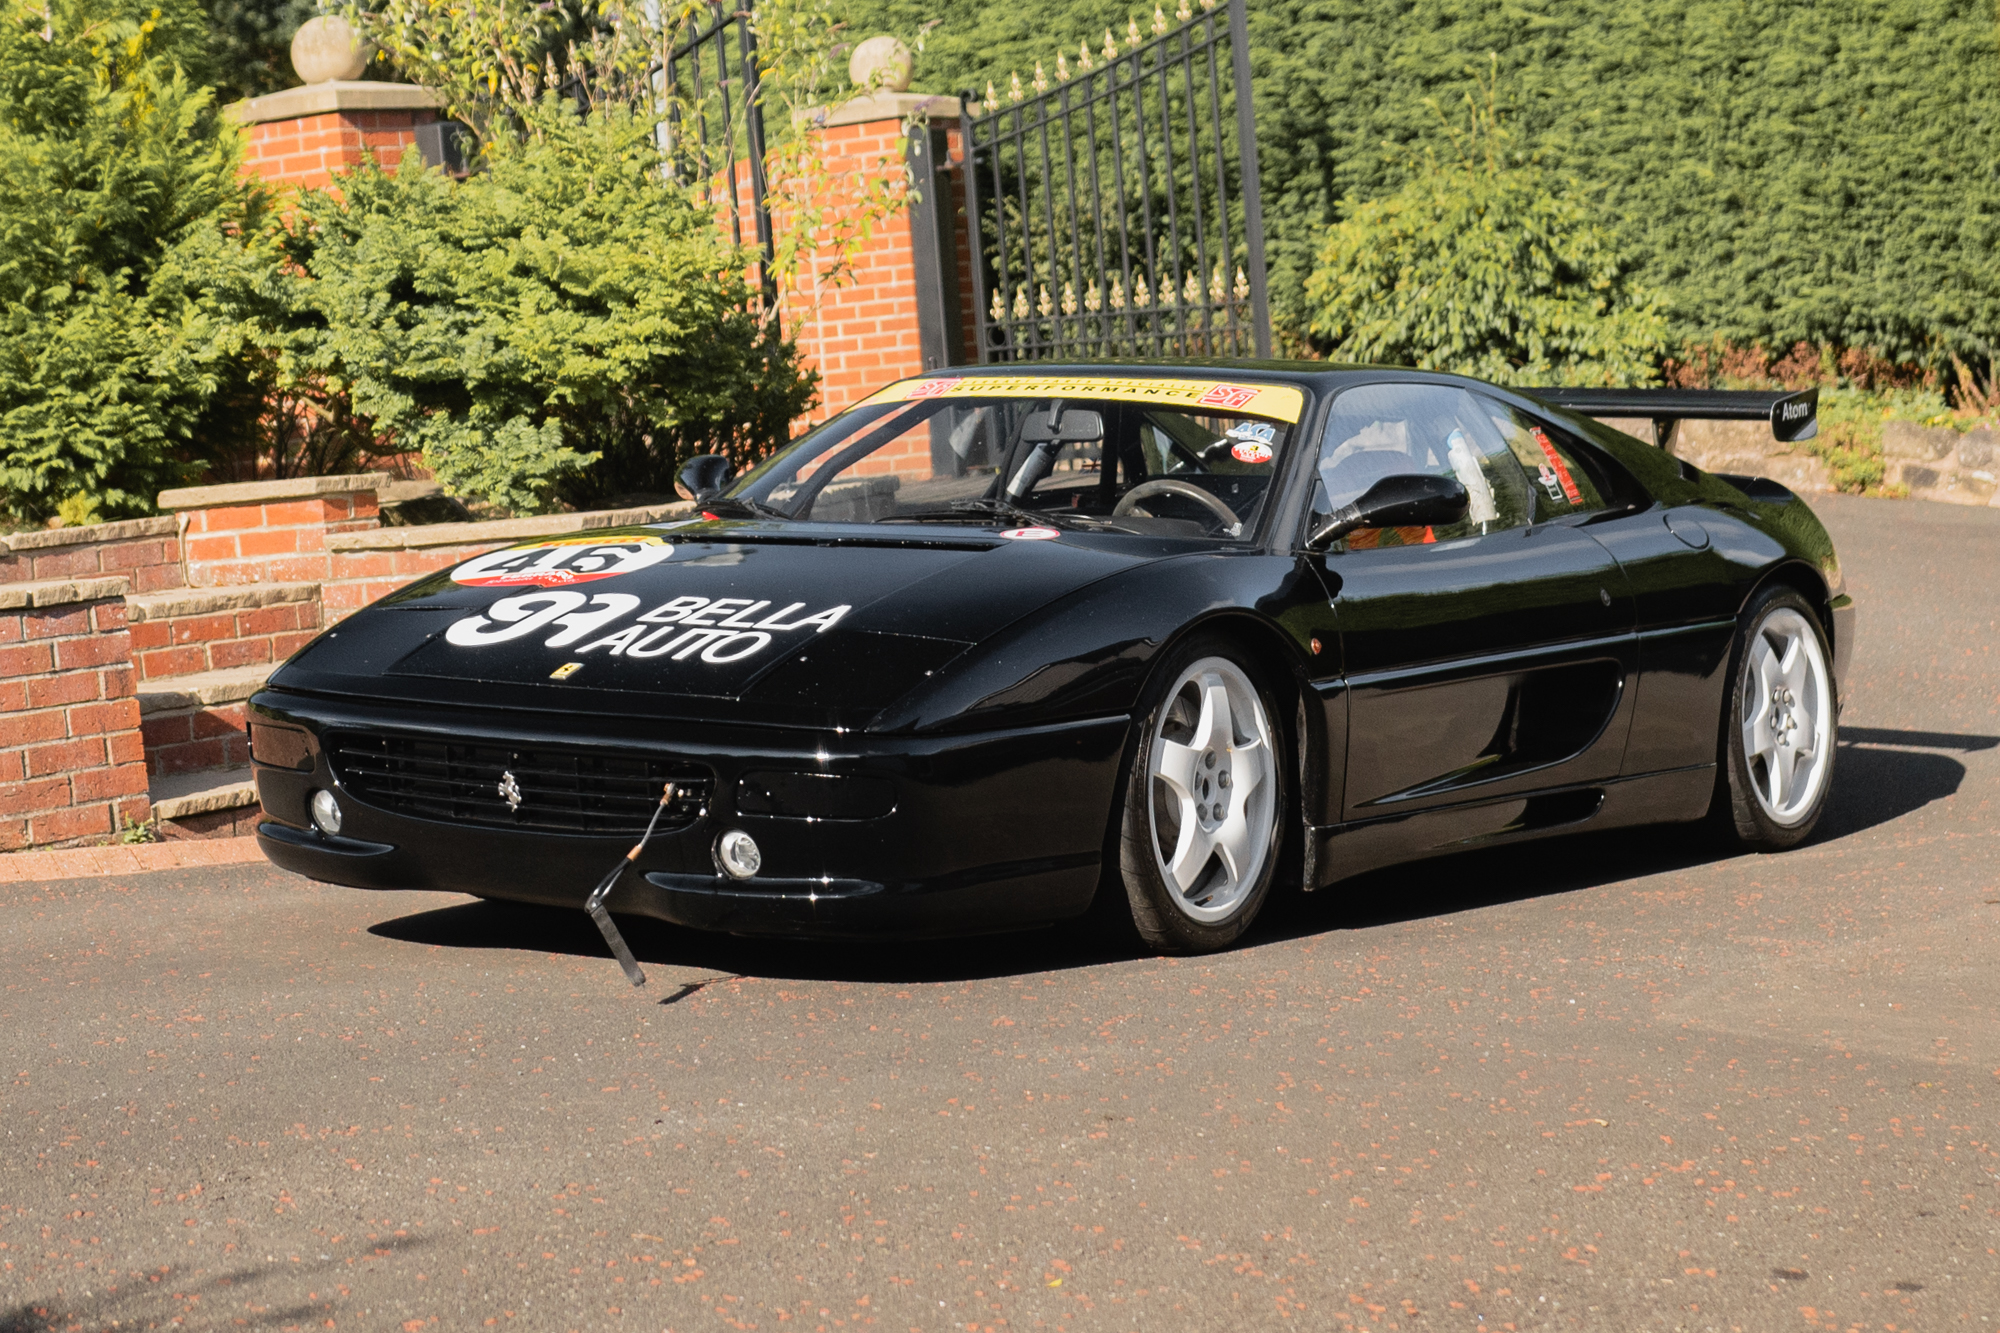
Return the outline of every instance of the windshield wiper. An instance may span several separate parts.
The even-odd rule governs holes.
[[[719,497],[698,504],[699,511],[726,517],[771,518],[790,522],[794,516],[788,512],[761,501],[744,497]]]

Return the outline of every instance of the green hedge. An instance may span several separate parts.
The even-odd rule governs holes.
[[[1640,284],[1663,298],[1670,341],[1716,338],[1783,348],[1799,341],[1875,347],[1890,358],[1942,366],[1951,352],[1985,360],[2000,336],[2000,39],[1993,5],[1934,0],[1250,0],[1273,300],[1288,328],[1303,326],[1303,285],[1325,226],[1401,185],[1409,154],[1383,148],[1429,140],[1439,121],[1426,98],[1451,110],[1497,59],[1503,112],[1525,145],[1591,195]],[[967,0],[846,0],[854,35],[909,30],[938,17],[917,63],[919,88],[978,88],[1067,50],[1151,9],[1093,0],[1024,0],[1002,7]]]

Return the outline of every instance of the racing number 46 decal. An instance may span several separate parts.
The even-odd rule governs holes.
[[[675,548],[657,536],[644,535],[607,540],[589,537],[558,538],[492,552],[462,564],[452,571],[452,580],[463,585],[486,587],[524,586],[553,587],[605,579],[647,568],[671,557]]]

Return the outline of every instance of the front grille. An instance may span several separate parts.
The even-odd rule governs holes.
[[[701,765],[667,759],[553,746],[448,741],[387,734],[346,732],[329,734],[324,741],[330,763],[345,788],[364,803],[399,814],[459,824],[585,835],[641,834],[658,804],[665,783],[674,782],[677,794],[660,821],[660,830],[687,827],[706,814],[713,786],[713,772]],[[511,809],[506,796],[518,792],[518,805]]]

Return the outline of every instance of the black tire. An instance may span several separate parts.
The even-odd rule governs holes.
[[[1289,738],[1285,726],[1294,709],[1279,702],[1264,671],[1238,648],[1217,636],[1200,634],[1171,649],[1156,667],[1122,782],[1120,805],[1114,816],[1118,845],[1118,877],[1133,928],[1148,947],[1162,953],[1193,954],[1227,949],[1250,927],[1267,899],[1285,851],[1286,834],[1294,819]],[[1194,754],[1198,783],[1207,783],[1199,809],[1215,810],[1219,818],[1213,827],[1197,820],[1195,837],[1236,829],[1239,811],[1242,829],[1260,849],[1256,870],[1237,878],[1226,850],[1216,850],[1185,892],[1169,880],[1160,834],[1178,831],[1183,801],[1156,817],[1160,791],[1173,792],[1166,779],[1155,777],[1155,753],[1187,722],[1189,672],[1204,665],[1208,682],[1221,684],[1234,700],[1239,683],[1254,696],[1256,710],[1241,710],[1242,699],[1231,705],[1232,738],[1229,747],[1183,747]],[[1264,746],[1263,766],[1252,791],[1244,796],[1236,768],[1249,772],[1250,755]],[[1201,770],[1201,757],[1221,752],[1219,764]],[[1208,690],[1197,681],[1192,688],[1199,708]],[[1233,667],[1237,680],[1212,666],[1214,662]],[[1253,712],[1237,725],[1237,711]],[[1219,817],[1225,800],[1229,816]]]
[[[1769,852],[1786,850],[1807,839],[1822,814],[1832,785],[1838,728],[1837,705],[1831,673],[1832,656],[1819,615],[1808,600],[1793,588],[1776,584],[1759,594],[1742,615],[1732,651],[1722,735],[1719,742],[1717,791],[1710,818],[1720,835],[1742,850]],[[1813,712],[1803,728],[1811,733],[1812,791],[1795,795],[1795,808],[1772,799],[1771,758],[1750,754],[1744,721],[1752,707],[1768,710],[1770,734],[1796,738],[1802,729],[1800,713]],[[1768,644],[1798,640],[1802,662],[1815,669],[1817,697],[1804,709],[1779,697],[1766,697],[1755,676],[1758,640]],[[1790,750],[1802,756],[1807,752],[1798,740],[1784,740],[1775,755]]]

